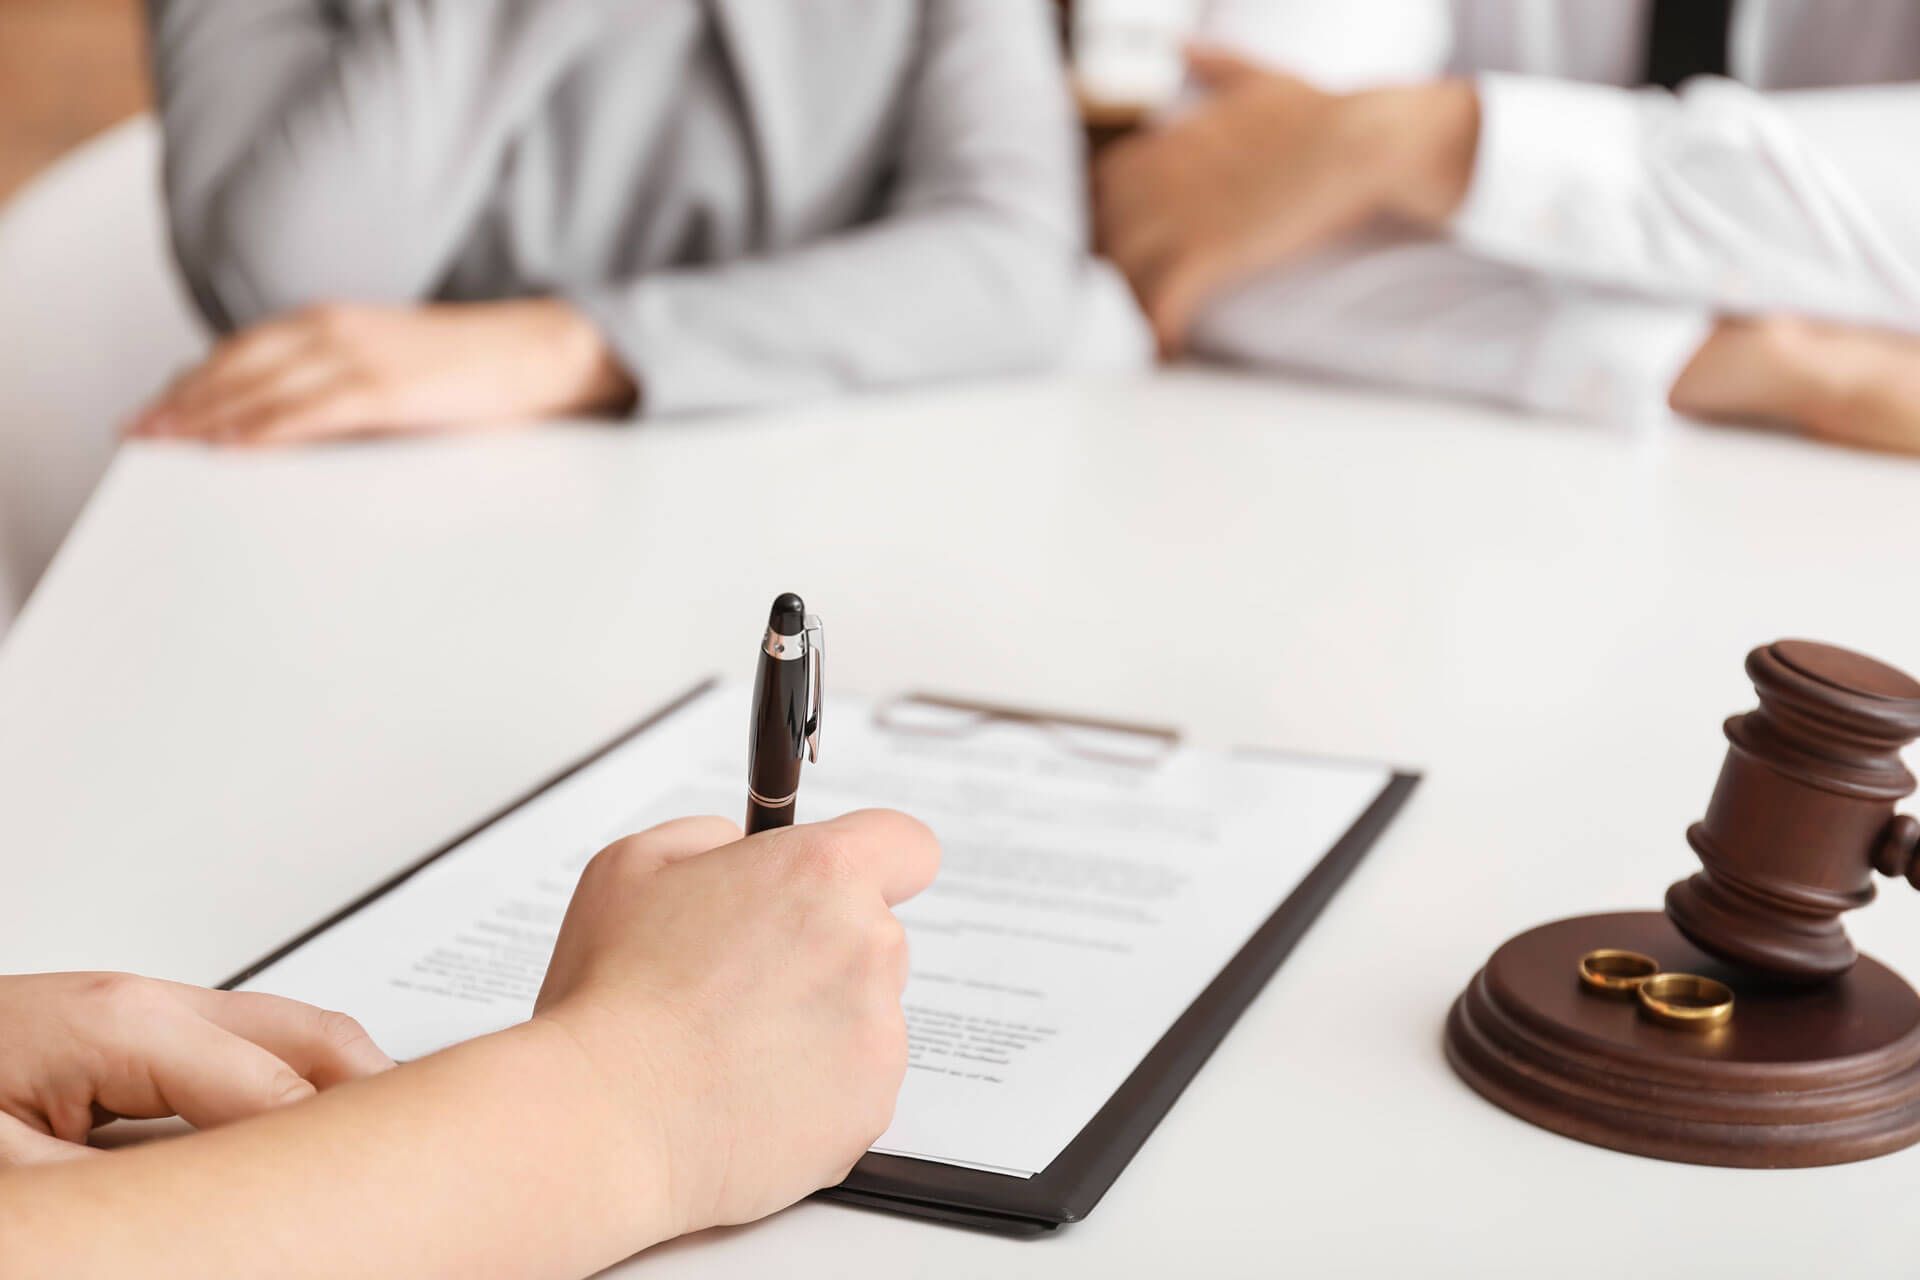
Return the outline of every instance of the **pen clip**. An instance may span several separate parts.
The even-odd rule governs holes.
[[[824,629],[818,615],[808,614],[804,620],[805,649],[808,680],[808,693],[805,728],[807,758],[810,763],[818,763],[820,733],[824,686]]]

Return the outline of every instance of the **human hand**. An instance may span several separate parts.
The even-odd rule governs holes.
[[[618,1114],[635,1117],[634,1148],[654,1153],[670,1197],[668,1234],[758,1218],[842,1177],[887,1126],[905,1070],[907,1045],[900,995],[908,973],[904,932],[888,908],[927,886],[936,871],[939,849],[926,827],[898,813],[866,810],[826,823],[767,832],[742,840],[738,827],[720,818],[684,819],[617,842],[593,858],[573,895],[533,1018],[565,1029],[605,1080]]]
[[[536,300],[401,307],[333,305],[311,307],[260,323],[221,342],[204,362],[175,381],[131,424],[128,435],[236,445],[288,444],[389,432],[441,431],[499,425],[620,407],[632,401],[634,388],[599,334],[580,312],[557,300]]]
[[[1822,441],[1887,452],[1920,454],[1920,336],[1793,317],[1727,318],[1720,320],[1674,384],[1669,400],[1676,411],[1695,417],[1749,425],[1777,423]]]
[[[94,1150],[85,1145],[92,1128],[116,1117],[178,1116],[199,1127],[214,1126],[302,1100],[332,1085],[385,1070],[394,1064],[351,1018],[271,995],[218,991],[115,973],[51,973],[0,977],[0,1167],[83,1156]]]
[[[1173,124],[1113,143],[1096,158],[1094,177],[1096,242],[1129,279],[1167,356],[1179,353],[1200,307],[1217,293],[1264,269],[1304,256],[1384,214],[1431,225],[1443,222],[1463,199],[1470,179],[1479,129],[1477,93],[1470,83],[1453,81],[1345,95],[1328,93],[1296,78],[1272,72],[1223,52],[1194,51],[1189,68],[1213,96]]]

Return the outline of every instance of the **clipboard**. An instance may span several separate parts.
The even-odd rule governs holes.
[[[1017,1237],[1038,1237],[1087,1216],[1398,812],[1420,780],[1420,774],[1396,769],[1370,804],[1179,1017],[1095,1115],[1043,1171],[1025,1178],[870,1151],[841,1184],[816,1194],[823,1199]],[[1138,739],[1145,750],[1118,754],[1100,745],[1067,744],[1067,750],[1106,762],[1150,767],[1180,743],[1179,732],[1163,727],[1033,711],[916,691],[882,703],[874,714],[890,731],[954,736],[991,723],[1015,723],[1069,736],[1076,730]],[[220,984],[231,990],[390,892],[473,837],[650,729],[714,687],[718,680],[709,677],[636,724]],[[885,718],[908,704],[940,709],[958,716],[942,728],[909,727]],[[1288,755],[1293,753],[1245,748],[1246,755]]]

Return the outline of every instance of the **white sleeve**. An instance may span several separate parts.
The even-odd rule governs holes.
[[[1453,43],[1451,7],[1426,0],[1209,0],[1202,10],[1194,35],[1198,43],[1232,49],[1244,57],[1299,77],[1328,90],[1342,92],[1428,79],[1445,71]]]
[[[1721,78],[1695,80],[1682,95],[1487,73],[1479,78],[1482,120],[1475,174],[1452,229],[1458,243],[1489,259],[1573,279],[1736,313],[1781,311],[1920,330],[1920,178],[1910,160],[1910,139],[1920,134],[1920,84],[1762,94]]]
[[[1641,427],[1664,420],[1670,386],[1708,334],[1712,315],[1703,307],[1589,286],[1477,257],[1449,242],[1382,234],[1355,240],[1253,280],[1209,306],[1196,325],[1191,347],[1199,355],[1262,367],[1295,369],[1420,391],[1463,396],[1546,413]]]

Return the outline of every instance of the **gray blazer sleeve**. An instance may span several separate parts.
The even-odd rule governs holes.
[[[165,186],[177,257],[203,311],[220,327],[235,327],[291,306],[326,298],[400,303],[427,297],[443,276],[490,191],[501,157],[521,126],[601,29],[596,0],[385,0],[368,21],[344,24],[329,0],[149,0],[157,86],[166,141]]]
[[[1049,363],[1062,344],[1086,240],[1080,139],[1054,40],[1050,7],[1035,0],[928,0],[923,7],[923,39],[907,86],[898,178],[877,219],[786,253],[707,267],[666,271],[570,295],[598,324],[641,387],[640,412],[673,413],[787,401],[835,390],[1025,369]]]

